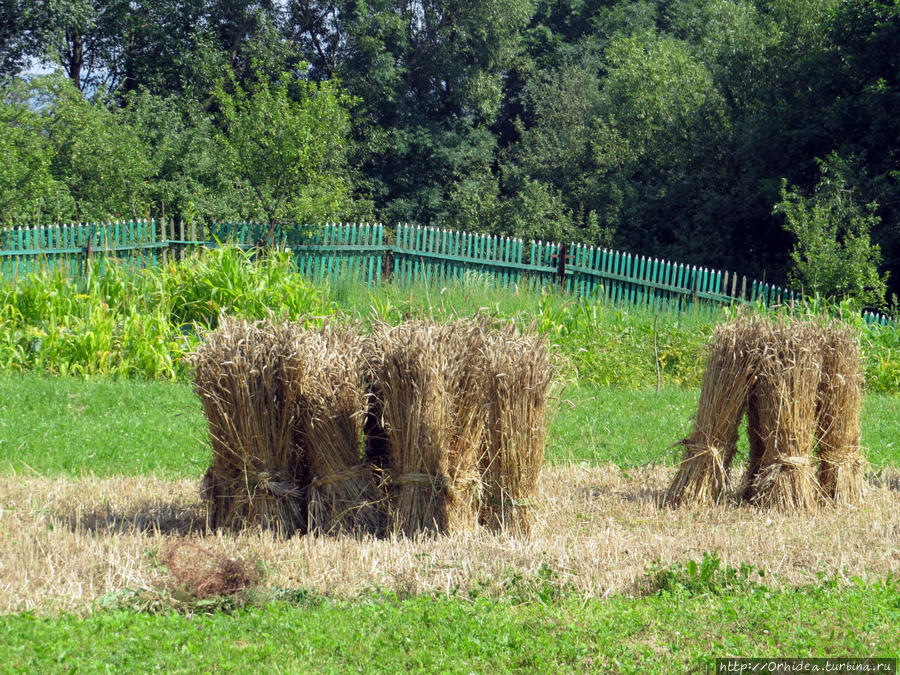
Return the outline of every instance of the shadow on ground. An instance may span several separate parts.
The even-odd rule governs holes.
[[[136,503],[131,509],[123,510],[112,508],[96,508],[78,509],[74,512],[56,514],[59,521],[73,531],[94,534],[154,534],[187,536],[187,535],[207,532],[207,510],[205,505],[200,502],[187,504],[180,500],[169,502],[161,502],[157,500]]]

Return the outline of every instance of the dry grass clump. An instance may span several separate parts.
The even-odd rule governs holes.
[[[472,529],[480,523],[493,529],[508,528],[527,533],[530,520],[529,504],[544,457],[548,393],[555,373],[545,339],[529,335],[518,335],[512,325],[497,328],[478,318],[440,325],[425,321],[413,322],[396,327],[377,326],[366,346],[369,389],[372,395],[368,426],[370,459],[384,470],[391,495],[393,530],[409,535],[421,531],[446,532]]]
[[[203,404],[213,451],[213,461],[203,481],[203,493],[209,504],[209,525],[214,528],[240,529],[249,526],[272,529],[286,536],[306,529],[306,518],[304,462],[299,461],[293,439],[297,400],[299,395],[297,372],[302,366],[295,347],[295,332],[292,326],[267,321],[251,322],[223,317],[217,329],[208,333],[192,358],[195,369],[194,387]]]
[[[822,367],[822,333],[818,326],[805,322],[784,323],[760,322],[757,337],[757,377],[753,386],[760,442],[761,456],[750,458],[751,471],[747,473],[745,497],[762,506],[784,510],[795,509],[806,510],[815,508],[818,495],[818,484],[813,460],[816,426],[816,407]]]
[[[518,334],[512,324],[496,330],[486,319],[460,320],[447,324],[419,320],[394,327],[376,323],[371,335],[362,339],[356,329],[329,325],[316,330],[267,322],[250,323],[224,318],[194,355],[196,389],[204,404],[215,457],[204,484],[213,527],[261,526],[288,536],[296,532],[382,534],[390,530],[405,534],[473,529],[481,523],[493,528],[511,527],[528,531],[528,503],[544,456],[548,391],[554,375],[547,343],[541,338]]]
[[[826,331],[823,348],[823,360],[822,375],[818,391],[817,429],[819,445],[819,482],[824,494],[837,503],[856,504],[861,500],[865,484],[864,475],[866,463],[860,452],[860,418],[862,402],[862,375],[858,341],[850,329],[835,322]]]
[[[684,455],[677,472],[666,494],[666,502],[675,505],[685,501],[702,505],[718,504],[724,500],[728,488],[730,465],[737,450],[738,430],[746,408],[752,374],[754,370],[757,356],[753,348],[757,326],[753,321],[741,320],[718,327],[709,355],[702,382],[700,400],[691,435],[680,442],[684,447]]]
[[[492,529],[504,529],[524,533],[530,531],[533,515],[533,502],[538,476],[543,465],[547,433],[547,419],[548,399],[555,372],[546,339],[535,335],[516,335],[513,326],[507,326],[504,330],[487,335],[484,340],[485,420],[484,448],[480,458],[486,492],[480,516],[481,523]]]
[[[256,586],[260,581],[260,575],[255,566],[245,561],[214,552],[196,541],[182,540],[173,540],[160,553],[159,560],[167,569],[173,580],[173,591],[186,594],[193,599],[201,599],[217,596],[233,595]]]
[[[298,333],[295,342],[301,365],[298,375],[300,393],[297,400],[297,422],[294,440],[298,455],[305,463],[308,477],[308,531],[327,534],[339,532],[373,534],[383,531],[385,524],[374,474],[362,455],[363,413],[365,406],[365,393],[362,375],[362,342],[357,332],[351,329],[326,325],[323,329]]]
[[[450,393],[452,417],[448,451],[449,479],[453,500],[459,507],[454,513],[457,527],[468,529],[477,526],[484,494],[484,478],[481,458],[484,453],[487,440],[487,415],[489,396],[489,358],[491,327],[486,320],[459,320],[447,326],[446,347],[450,355],[446,377],[447,388]]]
[[[453,413],[450,448],[451,488],[467,525],[481,524],[492,529],[505,529],[526,533],[531,520],[530,503],[536,488],[536,478],[543,466],[548,424],[548,401],[551,387],[557,372],[546,340],[533,333],[521,334],[512,322],[498,325],[483,319],[457,321],[447,326],[446,345],[452,355],[447,374]]]

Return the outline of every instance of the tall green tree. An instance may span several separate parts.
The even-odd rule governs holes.
[[[619,240],[632,249],[666,250],[681,258],[696,258],[698,252],[716,245],[712,238],[718,233],[701,230],[686,214],[705,197],[703,181],[697,179],[716,156],[718,142],[727,129],[722,100],[708,69],[687,43],[670,37],[659,37],[649,32],[615,39],[604,52],[608,72],[603,82],[599,115],[592,141],[595,162],[607,181],[621,196],[618,229]]]
[[[247,197],[244,217],[257,218],[269,223],[323,222],[330,219],[344,219],[350,214],[352,202],[346,167],[347,136],[349,131],[348,97],[332,82],[315,83],[296,79],[287,74],[276,82],[262,81],[246,90],[234,85],[230,93],[220,86],[217,95],[224,132],[225,160]]]
[[[115,88],[121,80],[121,56],[130,32],[128,28],[132,10],[131,3],[126,0],[49,0],[43,5],[39,20],[34,23],[31,30],[41,48],[34,56],[40,57],[61,68],[77,90],[90,93],[99,91],[105,93]]]
[[[521,128],[521,140],[510,149],[506,186],[514,195],[518,184],[530,185],[522,176],[543,184],[549,195],[558,195],[572,219],[567,232],[569,237],[604,244],[613,243],[642,252],[695,257],[716,245],[711,233],[700,230],[690,216],[706,195],[707,185],[701,177],[716,170],[717,147],[728,128],[724,104],[707,67],[688,43],[650,31],[614,36],[600,53],[588,53],[548,71],[539,71],[529,82],[525,92],[532,124]]]
[[[145,91],[128,94],[125,107],[117,113],[135,132],[148,153],[147,157],[152,175],[148,178],[146,195],[152,217],[194,222],[241,218],[248,198],[240,189],[241,181],[233,174],[228,162],[223,160],[223,134],[200,103],[177,95],[162,97]]]
[[[149,183],[154,174],[148,147],[123,111],[115,107],[110,108],[101,100],[87,100],[69,80],[50,77],[37,85],[45,102],[42,108],[45,130],[52,149],[51,169],[57,181],[65,185],[73,201],[72,219],[95,221],[113,219],[146,217],[150,212]]]
[[[600,77],[601,62],[587,55],[574,62],[565,62],[558,68],[537,71],[529,79],[523,91],[524,114],[532,123],[528,126],[520,119],[517,124],[520,139],[504,153],[503,186],[506,198],[518,206],[503,220],[514,232],[526,232],[534,238],[556,238],[610,243],[610,231],[589,230],[588,223],[601,219],[609,227],[615,220],[609,216],[617,207],[603,197],[609,195],[594,158],[592,139],[600,109],[601,98]]]
[[[71,203],[66,186],[56,180],[51,169],[53,149],[44,132],[43,120],[28,104],[29,90],[21,85],[6,87],[0,105],[0,156],[4,157],[0,165],[0,225],[37,225],[48,219],[57,220],[71,212]]]
[[[465,187],[473,173],[481,175],[496,161],[496,140],[491,128],[500,112],[504,77],[520,47],[520,33],[531,13],[532,3],[526,0],[375,0],[367,3],[347,0],[333,3],[293,3],[292,22],[300,43],[307,46],[314,73],[338,75],[350,93],[361,100],[354,122],[359,151],[357,156],[365,178],[362,190],[370,195],[384,220],[447,223],[453,216],[447,205],[450,193],[472,191]]]
[[[851,164],[856,185],[867,201],[878,201],[880,222],[873,227],[872,238],[881,245],[887,269],[900,269],[900,142],[900,59],[897,47],[900,42],[900,4],[891,0],[847,0],[836,7],[827,24],[831,46],[822,68],[821,86],[829,94],[823,112],[832,130],[833,148],[843,157],[852,158]],[[900,295],[900,274],[892,277],[892,291]]]
[[[37,3],[32,0],[0,0],[0,78],[17,74],[27,65],[29,58],[37,52],[39,36],[33,31],[33,26],[40,21]]]
[[[216,79],[226,69],[236,74],[241,80],[254,78],[262,68],[271,76],[298,59],[290,54],[290,46],[278,30],[279,5],[273,1],[237,2],[230,0],[60,0],[18,0],[8,2],[0,10],[4,16],[9,15],[9,29],[0,29],[0,68],[17,68],[29,57],[60,68],[78,89],[91,95],[145,89],[160,95],[179,93],[202,97],[208,96]]]

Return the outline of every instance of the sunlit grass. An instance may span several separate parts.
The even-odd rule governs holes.
[[[576,595],[543,598],[539,591],[499,600],[486,598],[373,596],[350,602],[299,594],[295,600],[227,613],[136,613],[128,611],[103,612],[87,617],[36,618],[27,616],[0,617],[0,660],[13,671],[91,671],[109,668],[119,672],[159,670],[170,672],[259,671],[340,673],[456,672],[709,672],[720,656],[764,657],[895,656],[900,634],[896,613],[897,582],[893,581],[845,588],[813,587],[791,592],[751,591],[734,595],[661,595],[635,599],[620,597],[587,600]],[[846,611],[851,606],[865,611]]]
[[[0,377],[0,469],[51,475],[78,475],[85,472],[100,476],[156,473],[171,477],[199,477],[212,457],[200,404],[188,384],[129,380],[87,380],[26,374]],[[553,417],[546,453],[552,463],[583,462],[593,465],[613,463],[624,467],[677,462],[681,451],[670,446],[687,435],[700,392],[694,388],[665,387],[658,393],[653,389],[634,390],[612,387],[570,385],[553,404]],[[869,393],[865,398],[862,422],[865,451],[874,469],[900,462],[900,397]]]

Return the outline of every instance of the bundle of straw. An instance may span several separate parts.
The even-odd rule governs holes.
[[[546,340],[535,335],[517,335],[513,325],[508,325],[502,331],[489,333],[485,338],[486,418],[484,446],[480,459],[485,482],[486,496],[480,516],[481,523],[491,529],[506,529],[527,535],[532,523],[531,500],[535,494],[538,476],[543,464],[547,432],[547,403],[555,372]]]
[[[394,529],[408,536],[424,531],[446,532],[451,524],[454,506],[450,489],[449,444],[452,428],[452,403],[447,384],[448,354],[445,329],[430,322],[418,321],[394,327],[376,325],[365,346],[367,382],[376,383],[378,400],[372,405],[381,413],[378,434],[387,440],[380,462],[390,471],[391,515]]]
[[[825,328],[822,375],[818,391],[817,423],[819,446],[819,481],[824,495],[838,503],[857,504],[863,497],[865,461],[860,452],[862,380],[858,342],[852,330],[836,322]]]
[[[754,354],[751,348],[757,328],[755,323],[743,319],[717,327],[715,338],[710,350],[702,382],[700,399],[691,435],[680,442],[684,447],[684,454],[676,474],[666,493],[665,502],[674,505],[687,502],[705,505],[718,504],[724,500],[729,484],[730,466],[737,449],[738,429],[746,407],[752,373],[754,368]]]
[[[239,529],[249,526],[271,529],[285,536],[304,530],[306,523],[303,464],[298,461],[292,439],[298,391],[296,374],[300,366],[294,343],[294,333],[290,327],[265,321],[255,323],[223,317],[216,330],[209,332],[192,357],[195,370],[194,387],[203,404],[213,451],[213,461],[203,481],[203,494],[209,504],[209,526]]]
[[[348,328],[340,329],[329,324],[320,330],[298,333],[295,343],[302,365],[298,378],[301,384],[297,405],[297,420],[295,442],[305,460],[308,477],[308,532],[323,534],[341,532],[359,534],[377,534],[383,531],[385,523],[374,475],[362,457],[362,423],[365,400],[361,369],[361,340],[354,330]]]
[[[448,452],[449,484],[453,503],[458,506],[452,510],[454,529],[470,529],[477,525],[484,495],[484,485],[480,459],[485,447],[488,401],[488,356],[490,325],[485,319],[468,320],[460,319],[446,326],[447,336],[445,343],[448,353],[447,387],[451,402],[451,430]]]
[[[760,506],[777,508],[782,510],[815,508],[818,486],[813,459],[816,425],[816,403],[822,363],[822,334],[818,327],[808,322],[783,323],[761,322],[756,357],[758,378],[754,387],[754,400],[762,449],[761,457],[751,457],[751,467],[759,467],[754,474],[748,473],[745,495]]]

